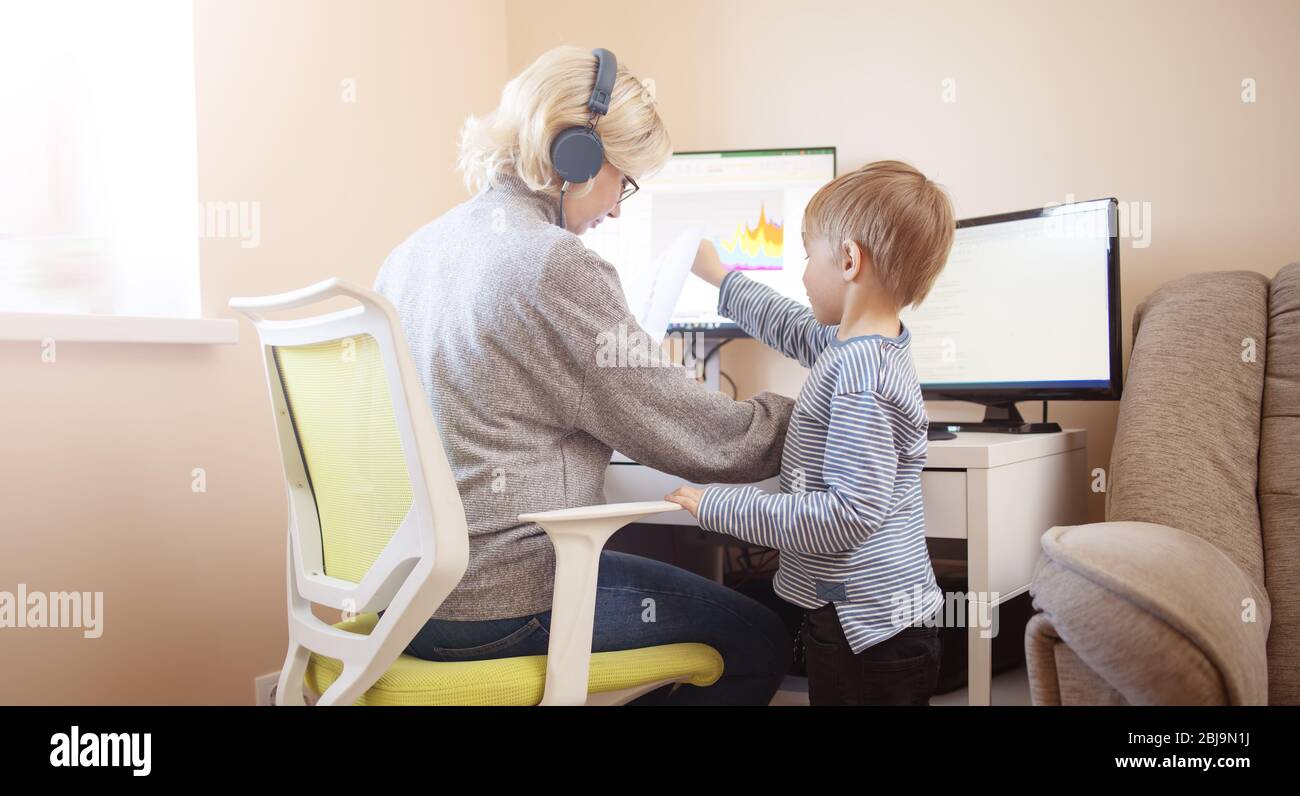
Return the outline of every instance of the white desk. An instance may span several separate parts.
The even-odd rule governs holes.
[[[1052,526],[1084,524],[1089,484],[1086,465],[1086,430],[1068,429],[1058,433],[1023,435],[969,432],[959,434],[955,440],[930,441],[922,482],[927,537],[965,540],[968,573],[966,617],[989,616],[991,608],[1027,591],[1039,555],[1041,535]],[[607,502],[658,500],[681,484],[682,479],[623,460],[607,467],[605,494]],[[990,704],[992,639],[977,621],[968,621],[968,692],[971,705]],[[688,512],[678,511],[646,519],[657,524],[695,525]],[[768,491],[778,491],[776,477],[755,485]]]

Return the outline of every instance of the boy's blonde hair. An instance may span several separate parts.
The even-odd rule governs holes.
[[[531,189],[558,196],[562,182],[552,167],[550,145],[563,128],[586,125],[592,115],[588,107],[594,85],[598,60],[590,50],[563,45],[547,51],[504,87],[498,108],[482,118],[468,117],[463,129],[458,164],[469,190],[476,192],[494,181],[496,174],[510,174],[521,178]],[[607,115],[599,117],[595,128],[603,144],[606,160],[618,170],[636,180],[661,168],[671,155],[671,142],[666,128],[656,111],[652,88],[644,85],[620,62]],[[596,182],[590,180],[573,195],[584,195]]]
[[[898,161],[877,161],[843,175],[824,186],[812,197],[804,213],[804,235],[826,237],[837,257],[846,241],[855,241],[871,259],[879,280],[894,299],[899,309],[922,303],[945,265],[954,236],[955,222],[953,209],[945,190],[908,164]]]

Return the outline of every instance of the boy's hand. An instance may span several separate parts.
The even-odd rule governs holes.
[[[698,508],[700,499],[703,493],[701,489],[683,485],[673,492],[665,496],[665,500],[675,503],[681,506],[690,513],[692,517],[698,519]]]
[[[692,272],[715,287],[719,286],[728,272],[721,262],[715,246],[710,240],[705,239],[701,242],[693,263]]]

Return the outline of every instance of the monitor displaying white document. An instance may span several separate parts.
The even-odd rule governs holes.
[[[922,306],[900,314],[912,334],[912,352],[918,378],[928,397],[973,400],[997,397],[1086,399],[1117,397],[1119,386],[1119,274],[1115,199],[1103,199],[959,221],[948,263]]]

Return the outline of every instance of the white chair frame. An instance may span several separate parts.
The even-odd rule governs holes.
[[[383,296],[334,277],[296,291],[262,297],[232,298],[228,306],[250,318],[259,335],[283,464],[289,505],[287,572],[289,648],[277,687],[276,705],[302,705],[305,701],[302,686],[312,651],[343,663],[342,674],[318,697],[317,705],[353,705],[389,668],[462,578],[468,563],[468,531],[463,506],[396,311]],[[274,346],[298,346],[350,338],[369,334],[379,346],[410,481],[413,502],[406,517],[359,584],[324,574],[318,512],[274,356]],[[666,680],[612,692],[588,695],[588,684],[599,559],[604,544],[621,526],[653,514],[680,509],[666,500],[575,508],[520,515],[519,519],[541,525],[555,547],[557,561],[543,705],[620,704],[676,680]],[[312,602],[355,614],[386,610],[369,635],[349,633],[329,625],[312,614]],[[340,296],[356,300],[361,306],[297,320],[267,320],[260,314],[306,307]]]

